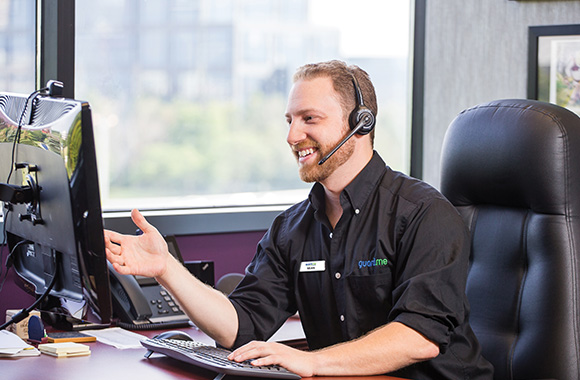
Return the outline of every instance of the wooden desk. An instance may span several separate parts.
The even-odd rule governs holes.
[[[42,354],[37,357],[25,357],[13,359],[0,359],[0,373],[2,379],[19,380],[31,380],[35,379],[50,380],[99,380],[132,379],[155,380],[178,379],[210,380],[217,376],[215,372],[202,369],[159,354],[154,354],[148,359],[144,359],[145,349],[127,349],[121,350],[99,342],[87,343],[91,349],[91,355],[86,357],[66,358],[56,358]],[[298,338],[303,333],[299,321],[290,319],[284,326],[273,338],[285,340]],[[314,378],[318,380],[328,380],[332,379],[349,380],[396,380],[396,378],[387,376],[377,376],[373,377],[346,377],[338,378],[322,377]],[[193,339],[212,344],[214,343],[208,336],[193,328],[185,328],[180,330],[187,332]],[[239,377],[227,375],[224,380],[248,380],[248,377]],[[138,333],[151,337],[161,332],[157,331],[143,331]]]

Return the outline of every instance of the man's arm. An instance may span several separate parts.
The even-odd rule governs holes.
[[[238,325],[238,318],[234,307],[224,294],[204,284],[189,273],[169,252],[164,238],[137,210],[133,210],[131,215],[134,222],[144,233],[138,236],[124,235],[111,231],[105,231],[105,239],[107,259],[111,262],[116,271],[123,274],[139,275],[149,277],[155,277],[158,282],[168,290],[193,322],[208,335],[224,346],[231,347],[237,335]]]
[[[236,350],[230,355],[230,359],[241,361],[254,358],[253,365],[263,365],[278,364],[304,377],[317,376],[351,376],[385,374],[422,361],[432,359],[439,354],[438,346],[416,331],[399,322],[392,322],[377,329],[356,340],[339,344],[313,352],[304,352],[276,343],[252,342]]]
[[[227,297],[219,291],[205,284],[190,274],[184,266],[173,258],[168,265],[166,273],[161,277],[156,277],[157,281],[169,291],[196,326],[224,347],[230,347],[234,344],[238,330],[238,317],[234,307]]]

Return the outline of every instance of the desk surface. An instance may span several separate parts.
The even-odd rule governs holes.
[[[154,354],[148,359],[144,358],[145,349],[127,349],[121,350],[99,342],[85,343],[91,347],[91,355],[86,357],[64,358],[56,358],[43,354],[37,357],[24,357],[12,359],[0,359],[0,370],[3,379],[18,380],[28,380],[38,378],[45,380],[97,380],[120,379],[153,379],[157,380],[174,379],[187,379],[210,380],[217,376],[215,372],[202,369],[159,354]],[[299,320],[289,320],[277,334],[274,338],[284,340],[299,338],[302,333]],[[209,337],[194,328],[185,328],[180,330],[187,332],[192,338],[207,343],[214,343]],[[376,376],[374,377],[351,377],[333,378],[344,380],[393,380],[397,378],[386,376]],[[159,333],[159,331],[142,331],[138,333],[151,337]],[[245,377],[226,376],[226,380],[239,380],[250,379]],[[329,380],[329,377],[317,377],[316,380]]]

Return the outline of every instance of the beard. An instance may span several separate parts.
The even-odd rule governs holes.
[[[355,140],[349,140],[336,151],[326,162],[321,165],[318,165],[318,161],[327,155],[341,141],[343,137],[342,137],[333,144],[322,145],[315,141],[311,140],[305,142],[299,145],[306,146],[312,146],[318,149],[315,151],[320,153],[320,157],[314,162],[302,165],[299,166],[299,175],[302,181],[308,183],[317,182],[321,182],[327,179],[335,170],[346,162],[353,155],[355,146]]]

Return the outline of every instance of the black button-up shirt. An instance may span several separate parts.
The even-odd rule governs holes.
[[[351,340],[390,322],[397,321],[411,327],[439,345],[441,353],[437,358],[402,369],[397,375],[415,379],[423,378],[476,379],[491,378],[491,366],[480,356],[479,345],[467,321],[468,308],[465,290],[469,252],[469,239],[463,221],[452,205],[438,192],[427,184],[389,169],[376,152],[371,161],[340,195],[343,214],[333,231],[325,212],[324,190],[320,184],[314,184],[308,199],[292,207],[278,216],[258,246],[256,255],[246,270],[246,276],[230,298],[239,316],[239,331],[236,346],[255,340],[267,340],[295,311],[299,312],[310,349],[316,349]]]

